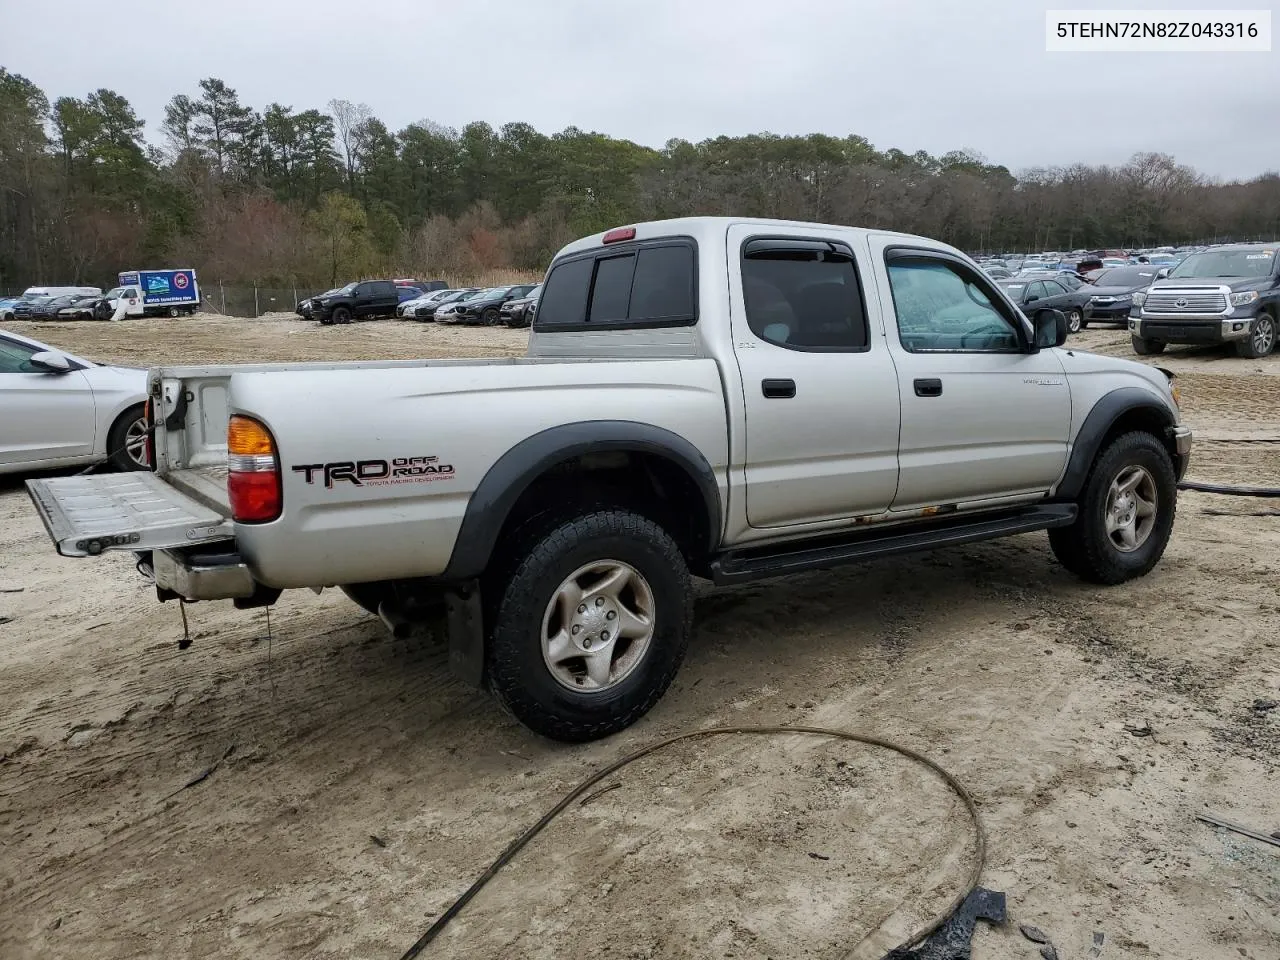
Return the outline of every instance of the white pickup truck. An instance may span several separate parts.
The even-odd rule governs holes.
[[[270,604],[287,588],[337,586],[395,629],[445,607],[452,668],[474,683],[487,683],[514,716],[539,733],[565,740],[591,739],[625,728],[660,699],[683,658],[691,628],[693,575],[723,584],[1043,529],[1059,561],[1084,579],[1109,585],[1145,574],[1159,561],[1172,531],[1178,481],[1187,467],[1192,435],[1180,422],[1172,375],[1151,366],[1067,349],[1065,317],[1048,309],[1029,319],[960,251],[920,237],[850,227],[766,220],[693,218],[628,226],[569,244],[549,266],[527,357],[516,359],[155,368],[148,375],[154,426],[154,472],[29,481],[30,494],[60,552],[71,557],[135,550],[163,599],[233,599],[240,608]]]

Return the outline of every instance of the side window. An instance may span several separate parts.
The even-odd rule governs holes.
[[[626,256],[603,258],[597,261],[596,271],[588,317],[588,322],[619,322],[627,319],[636,262],[636,256],[632,254]]]
[[[891,290],[902,346],[909,352],[961,351],[970,352],[1020,352],[1021,340],[1012,322],[998,310],[989,286],[977,275],[960,264],[924,256],[891,256],[887,264]]]
[[[36,368],[29,363],[30,358],[39,350],[4,339],[0,339],[0,374],[7,373],[23,373],[36,372]]]
[[[1062,295],[1068,292],[1067,288],[1062,284],[1057,281],[1045,281],[1046,297],[1054,297]]]
[[[783,239],[753,239],[744,244],[742,263],[743,290],[748,326],[757,337],[778,346],[800,350],[860,351],[868,348],[869,335],[860,282],[851,250],[833,242]]]
[[[1029,302],[1035,299],[1040,299],[1046,296],[1045,283],[1042,281],[1036,281],[1028,285],[1024,293],[1023,302]]]

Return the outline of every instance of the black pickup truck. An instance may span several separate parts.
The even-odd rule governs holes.
[[[310,307],[312,316],[324,325],[350,323],[354,320],[362,320],[393,316],[400,301],[396,284],[390,280],[365,280],[351,283],[332,293],[323,294],[312,299]]]

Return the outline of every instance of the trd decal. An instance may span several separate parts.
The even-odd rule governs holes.
[[[335,462],[292,466],[291,471],[304,474],[306,484],[314,484],[318,477],[322,478],[325,488],[333,488],[338,482],[345,482],[357,486],[376,486],[452,479],[454,475],[454,465],[439,463],[439,457],[419,457],[397,458],[390,461],[379,459]]]

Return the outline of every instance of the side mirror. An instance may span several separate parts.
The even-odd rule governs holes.
[[[1040,299],[1039,295],[1030,295],[1026,297],[1024,302],[1031,303]]]
[[[1169,275],[1171,268],[1167,267],[1162,267],[1157,271],[1156,276],[1157,280],[1166,278]]]
[[[33,365],[49,373],[64,374],[72,370],[71,363],[61,354],[50,351],[42,351],[31,356],[30,361]]]
[[[1057,347],[1062,345],[1066,342],[1069,330],[1066,316],[1064,312],[1054,309],[1043,309],[1036,312],[1034,319],[1035,341],[1037,348]]]

